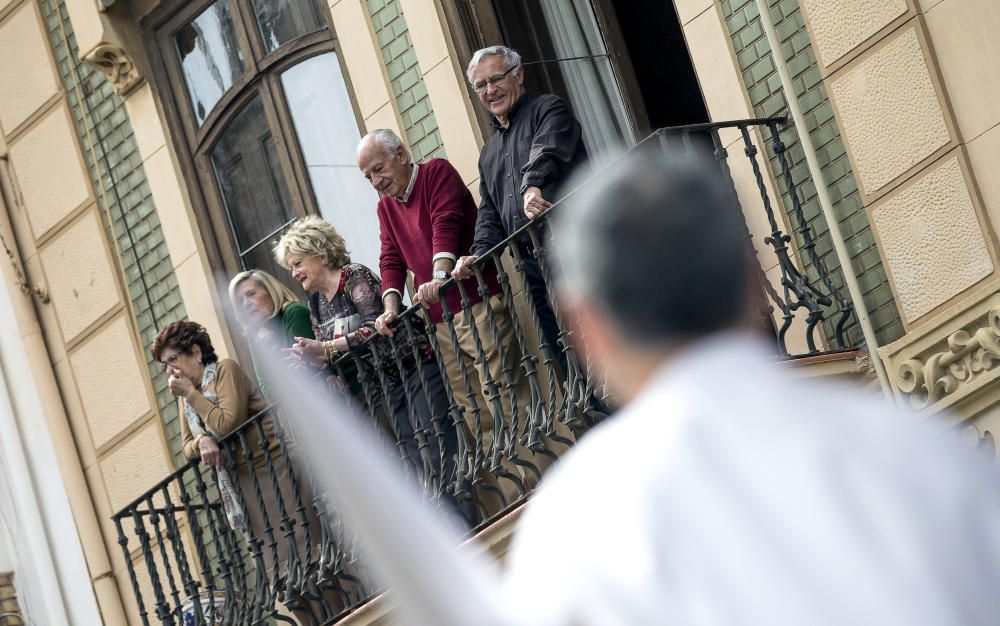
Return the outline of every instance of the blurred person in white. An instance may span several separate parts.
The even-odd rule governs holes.
[[[647,156],[627,159],[583,193],[570,198],[553,226],[553,244],[562,266],[558,300],[577,331],[572,336],[600,367],[625,408],[583,438],[548,474],[527,507],[515,537],[506,578],[506,624],[811,624],[945,625],[1000,624],[1000,485],[989,462],[962,444],[940,419],[895,412],[882,400],[791,378],[764,341],[746,330],[750,286],[755,276],[739,212],[727,198],[721,178],[689,162]]]

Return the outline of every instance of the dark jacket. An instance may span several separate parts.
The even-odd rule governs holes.
[[[496,131],[483,148],[479,161],[481,200],[471,253],[480,256],[529,221],[523,210],[523,191],[530,186],[538,187],[547,201],[555,202],[568,190],[563,188],[567,179],[587,158],[580,124],[563,100],[556,96],[547,94],[534,97],[525,94],[513,104],[509,117],[509,126],[504,130],[494,118],[492,124]]]

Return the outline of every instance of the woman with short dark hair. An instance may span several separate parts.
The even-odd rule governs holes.
[[[152,343],[151,350],[154,359],[162,363],[169,378],[169,388],[172,394],[182,400],[183,416],[181,427],[184,456],[189,459],[200,459],[204,463],[222,467],[217,441],[232,432],[249,418],[263,410],[266,404],[260,393],[235,361],[228,359],[219,360],[206,329],[193,321],[179,321],[171,324],[159,333]]]
[[[251,380],[232,359],[218,359],[205,327],[191,321],[179,321],[171,324],[159,333],[151,345],[152,356],[164,365],[171,393],[182,400],[181,428],[184,456],[216,467],[219,491],[225,513],[231,527],[263,542],[267,540],[267,529],[280,526],[280,513],[306,516],[310,538],[307,544],[301,517],[294,519],[294,534],[274,533],[272,547],[261,550],[266,576],[273,590],[287,585],[291,543],[301,560],[298,567],[317,568],[322,523],[315,513],[312,493],[306,480],[293,483],[289,471],[290,458],[270,415],[261,416],[262,441],[256,429],[249,431],[245,439],[230,446],[231,460],[226,459],[217,443],[267,408],[267,404]],[[295,599],[293,611],[303,623],[312,623],[315,613],[308,612],[309,601],[301,597]],[[320,591],[330,610],[338,611],[344,605],[335,592]],[[312,554],[301,554],[305,545],[313,546]],[[236,480],[230,478],[229,470],[235,466]],[[299,585],[308,585],[308,581],[299,580]],[[304,593],[303,588],[289,591]],[[315,597],[316,589],[308,592]]]

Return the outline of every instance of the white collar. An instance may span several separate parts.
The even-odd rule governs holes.
[[[765,341],[745,330],[723,330],[694,340],[688,345],[681,348],[677,354],[660,365],[634,399],[633,404],[646,401],[647,397],[659,398],[659,394],[678,392],[690,387],[704,384],[707,379],[726,376],[735,371],[762,374],[764,370],[774,369],[777,359],[769,351]]]
[[[404,204],[408,202],[411,195],[417,179],[418,165],[417,163],[413,163],[410,180],[402,195],[397,198],[397,199]]]

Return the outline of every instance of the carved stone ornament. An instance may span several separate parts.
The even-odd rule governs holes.
[[[962,429],[961,436],[970,447],[980,451],[987,455],[991,459],[995,459],[996,455],[996,445],[994,437],[990,430],[983,430],[973,424],[969,424]]]
[[[106,74],[116,93],[124,97],[142,83],[142,79],[134,63],[123,48],[115,44],[109,43],[101,43],[85,56],[84,60],[96,69]]]
[[[902,362],[898,369],[898,388],[909,396],[914,408],[921,409],[933,404],[958,390],[961,386],[971,384],[984,374],[994,369],[1000,358],[1000,306],[989,310],[979,328],[958,330],[947,337],[947,349],[933,354],[925,359],[914,358]]]

